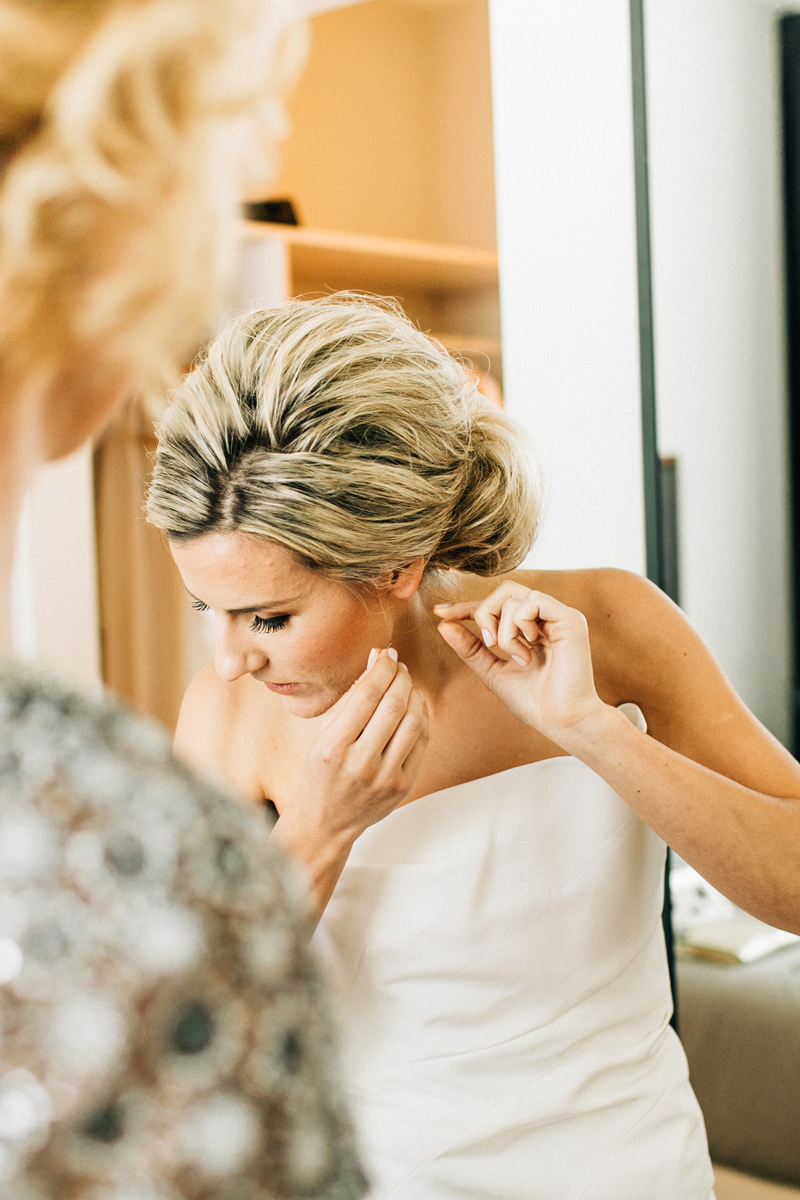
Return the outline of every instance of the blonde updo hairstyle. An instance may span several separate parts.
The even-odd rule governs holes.
[[[0,360],[8,378],[55,372],[84,347],[101,347],[104,357],[125,367],[143,385],[173,384],[180,366],[216,324],[220,293],[232,255],[244,143],[254,116],[262,130],[261,147],[268,153],[282,129],[281,97],[302,56],[303,29],[287,24],[294,10],[290,0],[0,0],[0,41],[4,60],[0,79]]]
[[[345,294],[318,300],[298,300],[238,317],[213,343],[174,396],[159,429],[157,458],[147,504],[148,519],[172,540],[193,539],[218,531],[271,539],[292,551],[301,562],[343,582],[375,584],[397,568],[424,557],[428,570],[459,570],[489,577],[518,567],[536,536],[540,490],[523,437],[512,422],[478,393],[474,376],[439,345],[417,330],[395,306]]]

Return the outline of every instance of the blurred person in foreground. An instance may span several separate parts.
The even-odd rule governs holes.
[[[198,781],[172,760],[165,734],[109,703],[93,703],[6,660],[0,671],[0,1198],[13,1200],[264,1200],[308,1195],[343,1200],[362,1195],[365,1187],[339,1091],[324,1001],[307,945],[307,917],[290,872],[271,849],[263,820]],[[246,125],[260,106],[276,131],[291,42],[287,8],[273,0],[0,0],[0,485],[2,489],[0,621],[6,650],[10,643],[9,584],[19,506],[36,467],[76,449],[124,397],[165,385],[212,327],[232,247]],[[384,804],[407,794],[425,740],[418,721],[402,758],[386,759],[387,715],[419,702],[389,655],[383,653],[331,720],[323,748],[308,757],[299,787],[330,802],[352,785],[357,738],[359,789]]]

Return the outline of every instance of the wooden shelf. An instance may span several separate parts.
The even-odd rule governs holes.
[[[302,291],[312,284],[334,290],[343,288],[393,294],[404,288],[432,291],[463,291],[497,287],[497,257],[493,252],[467,247],[346,233],[258,222],[244,221],[244,238],[249,241],[279,239],[290,253],[292,275]]]

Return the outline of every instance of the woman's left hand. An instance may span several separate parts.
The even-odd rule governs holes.
[[[518,583],[507,580],[483,600],[436,605],[433,612],[442,620],[438,629],[447,643],[519,720],[532,727],[559,745],[570,737],[570,732],[605,708],[595,689],[586,618],[582,613],[541,592],[531,590]],[[483,642],[464,626],[468,621],[478,624]],[[511,657],[507,660],[498,656],[498,649]]]

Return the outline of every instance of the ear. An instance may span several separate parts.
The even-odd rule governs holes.
[[[410,599],[416,592],[420,586],[426,563],[425,558],[421,557],[412,562],[393,571],[389,577],[386,587],[387,593],[398,599]]]

